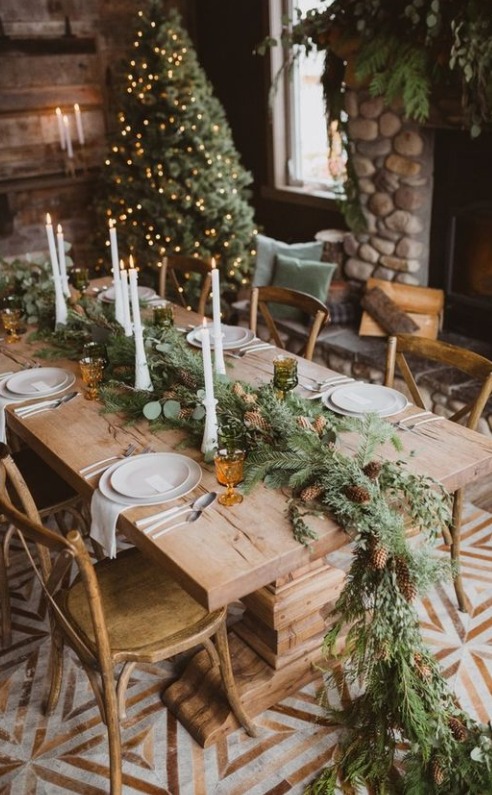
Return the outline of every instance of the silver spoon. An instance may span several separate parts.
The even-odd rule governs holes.
[[[168,532],[177,528],[185,524],[194,522],[199,519],[203,512],[202,510],[198,510],[194,511],[191,511],[185,520],[169,526],[152,535],[152,540],[156,539]]]
[[[183,506],[177,506],[146,518],[135,522],[139,528],[145,528],[144,532],[147,534],[151,532],[169,519],[173,519],[185,513],[192,511],[203,511],[213,503],[217,496],[217,492],[209,492],[199,496],[194,501]]]

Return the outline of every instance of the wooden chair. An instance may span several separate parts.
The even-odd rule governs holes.
[[[275,303],[296,308],[306,315],[308,319],[308,324],[306,332],[306,340],[299,354],[309,361],[312,359],[318,335],[329,319],[329,312],[326,306],[318,299],[306,293],[282,287],[272,286],[253,287],[251,294],[250,319],[250,328],[256,335],[258,322],[258,311],[260,312],[266,324],[271,337],[279,348],[286,348],[279,332],[279,326],[288,327],[288,322],[275,321],[269,309],[269,303]]]
[[[189,256],[171,255],[164,258],[159,273],[158,293],[161,297],[179,301],[185,307],[190,306],[185,298],[183,284],[190,279],[195,279],[200,288],[199,300],[196,310],[201,317],[206,315],[206,306],[211,290],[211,264],[205,260]]]
[[[201,644],[207,649],[212,665],[219,666],[228,700],[235,716],[251,737],[257,734],[239,699],[230,662],[226,625],[226,607],[210,613],[199,604],[155,563],[135,549],[126,550],[115,559],[106,559],[93,564],[80,533],[74,530],[65,537],[42,526],[34,501],[11,456],[7,455],[0,462],[0,511],[12,525],[41,584],[49,609],[52,640],[51,679],[46,711],[50,712],[55,708],[60,694],[63,670],[63,648],[65,643],[74,650],[88,676],[108,732],[111,786],[111,795],[120,795],[122,787],[120,723],[125,717],[125,693],[132,671],[138,663],[156,663]],[[23,509],[17,510],[8,493],[14,492]],[[28,541],[36,545],[37,555],[33,553]],[[76,576],[67,582],[71,570]]]
[[[394,385],[396,366],[398,368],[408,388],[412,400],[416,406],[427,409],[424,398],[415,378],[407,357],[412,357],[412,366],[415,370],[415,362],[424,359],[432,361],[457,370],[473,379],[471,386],[475,386],[475,396],[464,406],[447,418],[452,421],[460,423],[475,431],[486,404],[492,393],[492,362],[479,354],[443,341],[433,340],[406,334],[388,338],[385,383],[388,387]],[[451,558],[457,569],[454,578],[454,585],[460,610],[468,612],[469,604],[463,588],[462,578],[459,570],[460,556],[460,536],[464,496],[463,489],[458,489],[453,496],[452,524],[450,530],[450,536],[447,540],[450,545]]]
[[[6,445],[0,443],[0,459],[7,455],[11,455],[26,484],[42,521],[53,519],[62,533],[67,533],[70,527],[76,526],[82,529],[84,534],[88,534],[90,523],[86,507],[81,496],[28,447],[11,453]],[[13,527],[7,527],[0,544],[0,601],[2,646],[7,647],[11,644],[11,608],[8,581],[9,549],[13,531]],[[68,525],[66,517],[71,517]]]
[[[442,326],[444,307],[444,290],[398,283],[370,277],[366,283],[366,292],[375,287],[380,288],[389,298],[419,326],[419,331],[415,331],[415,335],[436,339]],[[359,330],[359,336],[387,336],[387,333],[365,309],[362,314]]]

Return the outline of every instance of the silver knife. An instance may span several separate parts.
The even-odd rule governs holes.
[[[14,412],[21,417],[26,417],[39,412],[57,408],[63,404],[68,402],[80,394],[76,392],[71,392],[55,400],[48,401],[44,401],[41,403],[33,404],[15,409]]]

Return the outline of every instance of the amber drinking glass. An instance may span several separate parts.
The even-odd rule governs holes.
[[[11,307],[13,308],[5,308],[0,311],[0,316],[7,335],[6,342],[11,343],[17,342],[21,339],[19,333],[22,327],[22,313],[20,309]]]
[[[159,327],[168,328],[174,325],[174,314],[173,305],[170,303],[166,303],[161,305],[154,307],[153,312],[153,321],[154,325]]]
[[[296,387],[298,383],[297,368],[297,360],[291,357],[281,355],[273,359],[274,370],[273,383],[278,395],[281,399],[285,398],[286,393]]]
[[[230,506],[239,503],[243,501],[243,495],[237,492],[234,487],[243,480],[245,452],[241,450],[230,450],[222,449],[217,451],[214,459],[216,476],[218,483],[226,486],[226,490],[223,494],[219,496],[218,501],[223,505]]]
[[[105,368],[108,364],[108,358],[107,349],[105,345],[101,342],[93,341],[89,341],[83,345],[82,352],[82,360],[87,358],[94,359],[99,358],[103,360],[104,366]]]
[[[82,292],[88,288],[90,284],[89,269],[84,267],[77,267],[71,269],[69,273],[69,279],[72,285],[80,292]]]
[[[89,356],[79,360],[79,365],[83,383],[86,387],[84,397],[89,400],[93,400],[97,398],[99,393],[99,387],[103,379],[105,362],[103,358]]]

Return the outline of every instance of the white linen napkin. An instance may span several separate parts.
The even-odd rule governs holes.
[[[5,407],[10,404],[21,402],[29,399],[25,397],[21,397],[17,400],[13,400],[0,397],[0,442],[6,442],[6,428]]]
[[[98,542],[106,554],[110,558],[115,558],[117,553],[116,530],[116,526],[118,517],[121,512],[131,507],[130,505],[119,503],[109,499],[97,489],[93,493],[91,504],[91,522],[90,535],[94,540]]]

